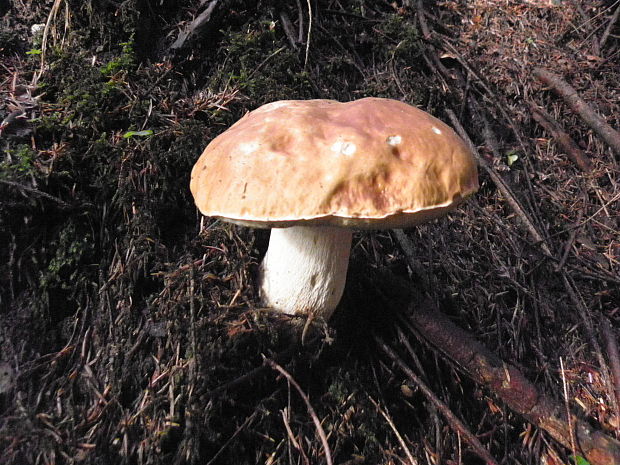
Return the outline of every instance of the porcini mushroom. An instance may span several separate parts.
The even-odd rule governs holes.
[[[204,215],[251,227],[272,228],[268,249],[260,269],[260,293],[264,304],[289,314],[305,314],[329,319],[342,296],[347,270],[353,229],[405,228],[442,216],[478,189],[476,164],[468,147],[447,125],[425,112],[399,101],[379,98],[365,98],[345,103],[330,100],[280,101],[267,104],[247,114],[208,145],[192,170],[190,187],[197,206]]]

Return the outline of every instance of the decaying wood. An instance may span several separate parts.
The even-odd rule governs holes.
[[[477,341],[468,333],[455,325],[441,313],[421,305],[409,314],[409,320],[423,338],[463,368],[472,379],[488,388],[505,402],[508,407],[532,423],[548,432],[554,439],[567,448],[571,448],[571,430],[563,408],[559,403],[542,393],[514,366],[505,362]],[[593,465],[617,465],[620,461],[620,442],[594,429],[584,421],[572,415],[571,422],[573,426],[577,452],[585,458]]]
[[[592,169],[592,165],[586,156],[569,135],[565,132],[557,121],[541,108],[530,102],[529,106],[533,117],[556,141],[565,153],[568,158],[584,172],[590,172]]]
[[[585,102],[578,94],[576,90],[558,76],[542,68],[534,68],[533,72],[534,76],[547,85],[551,87],[558,95],[562,97],[572,110],[577,114],[613,149],[616,154],[620,155],[620,133],[614,129]]]

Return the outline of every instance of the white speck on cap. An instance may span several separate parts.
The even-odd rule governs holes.
[[[399,135],[395,135],[391,136],[388,136],[386,140],[386,141],[389,145],[394,146],[399,145],[402,141],[402,137]]]
[[[337,153],[341,153],[345,155],[350,156],[356,152],[356,148],[355,144],[348,142],[344,142],[339,140],[331,146],[331,150]]]
[[[245,154],[250,154],[254,152],[259,148],[259,144],[255,141],[252,142],[242,143],[239,145],[239,149]]]
[[[435,132],[437,134],[442,134],[442,131],[438,128],[434,126],[432,128],[433,132]]]

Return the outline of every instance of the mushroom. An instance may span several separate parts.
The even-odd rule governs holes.
[[[478,189],[476,164],[469,149],[450,127],[427,113],[395,99],[365,98],[344,103],[331,100],[279,101],[267,104],[247,114],[208,145],[192,170],[190,188],[201,214],[246,226],[272,229],[268,249],[260,268],[259,282],[261,299],[265,305],[289,314],[301,314],[328,319],[341,299],[347,272],[353,229],[406,228],[442,216]]]

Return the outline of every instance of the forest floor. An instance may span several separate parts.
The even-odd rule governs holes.
[[[317,0],[284,2],[273,0],[49,0],[0,2],[0,464],[316,464],[620,464],[620,363],[617,344],[620,327],[620,7],[619,1],[409,0]],[[303,346],[296,342],[288,318],[261,311],[255,288],[257,266],[266,248],[269,233],[200,217],[189,191],[189,172],[206,144],[250,110],[273,100],[324,98],[347,101],[369,96],[393,98],[421,107],[454,127],[473,147],[479,164],[480,191],[447,217],[406,231],[363,231],[355,234],[345,295],[329,325],[319,326]]]

